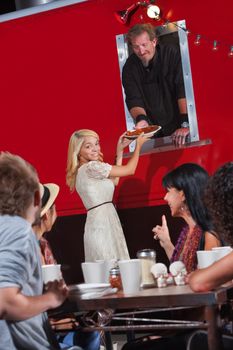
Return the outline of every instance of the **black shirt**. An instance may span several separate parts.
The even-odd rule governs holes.
[[[123,68],[122,79],[126,97],[126,103],[129,110],[134,107],[141,107],[145,109],[148,117],[150,118],[153,124],[157,124],[162,126],[163,136],[170,135],[180,126],[179,110],[177,100],[181,98],[185,98],[185,93],[181,60],[179,48],[177,45],[172,45],[161,44],[156,46],[156,52],[148,67],[144,67],[140,59],[134,53],[129,56]]]

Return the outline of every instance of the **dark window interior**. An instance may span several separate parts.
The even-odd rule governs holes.
[[[0,3],[0,14],[4,14],[10,12],[12,12],[16,10],[15,1],[13,0],[1,0]]]

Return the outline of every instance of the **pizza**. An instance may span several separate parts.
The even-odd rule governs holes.
[[[160,127],[156,125],[151,125],[153,126],[149,126],[133,130],[129,131],[126,132],[126,136],[137,136],[141,134],[142,133],[146,133],[144,134],[149,133],[155,131]]]

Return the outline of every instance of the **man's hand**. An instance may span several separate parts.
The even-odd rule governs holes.
[[[64,302],[67,297],[68,293],[68,289],[63,279],[61,279],[63,280],[50,282],[46,284],[46,290],[45,294],[50,297],[50,304],[51,302],[50,308],[55,308],[59,306]]]
[[[142,128],[150,126],[149,125],[147,121],[146,120],[142,120],[140,121],[135,125],[135,129],[139,129]]]
[[[190,131],[189,132],[189,128],[180,128],[176,130],[175,131],[171,136],[173,143],[177,146],[181,146],[185,144],[187,136],[188,136]]]

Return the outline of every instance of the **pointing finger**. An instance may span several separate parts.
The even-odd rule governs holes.
[[[167,224],[166,217],[164,214],[162,217],[162,225],[163,227],[167,227]]]

